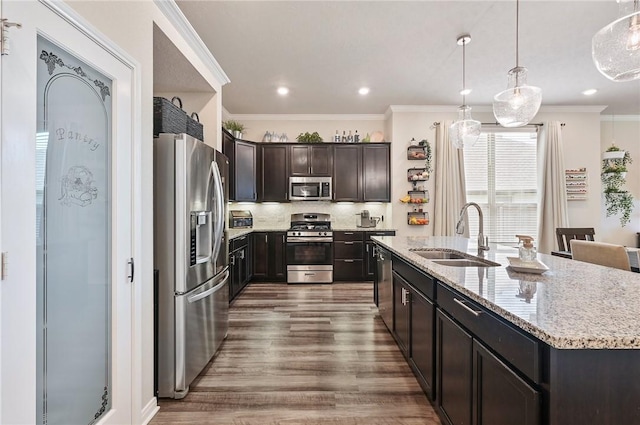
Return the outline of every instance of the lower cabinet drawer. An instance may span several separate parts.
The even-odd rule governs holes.
[[[494,315],[486,309],[473,301],[442,284],[438,282],[437,289],[437,302],[439,306],[486,345],[497,353],[534,382],[540,383],[541,379],[540,363],[541,347],[539,341],[517,329]]]
[[[334,241],[334,258],[339,259],[363,259],[363,242],[359,241]]]
[[[363,279],[363,270],[364,264],[363,260],[353,259],[334,259],[334,280],[339,281],[357,281]]]

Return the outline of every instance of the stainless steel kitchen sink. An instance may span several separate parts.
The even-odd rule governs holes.
[[[474,256],[461,252],[448,249],[428,248],[413,248],[410,251],[426,259],[431,260],[435,263],[442,265],[453,267],[493,267],[500,266],[500,264],[483,258]]]
[[[453,252],[449,251],[433,250],[429,250],[427,251],[413,251],[414,253],[423,257],[423,258],[435,260],[436,259],[462,259],[467,258],[460,254]]]
[[[500,264],[488,260],[480,259],[444,259],[440,260],[434,260],[434,263],[447,266],[454,267],[493,267],[500,266]]]

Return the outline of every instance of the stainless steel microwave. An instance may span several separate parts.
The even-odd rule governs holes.
[[[308,200],[332,200],[332,177],[289,177],[289,200],[293,201]]]

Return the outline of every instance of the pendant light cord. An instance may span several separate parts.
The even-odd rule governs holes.
[[[516,67],[519,67],[519,0],[516,0],[516,52]]]
[[[462,45],[463,49],[463,71],[462,75],[463,89],[462,94],[463,92],[463,105],[466,105],[466,95],[465,74],[465,57],[466,39],[463,39]]]

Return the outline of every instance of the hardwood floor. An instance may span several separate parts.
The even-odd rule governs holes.
[[[298,285],[288,285],[284,283],[253,283],[232,303],[228,336],[218,354],[191,386],[189,394],[182,400],[160,399],[160,411],[149,424],[155,425],[174,424],[257,425],[280,424],[331,425],[436,425],[440,422],[380,317],[372,300],[371,283]]]

